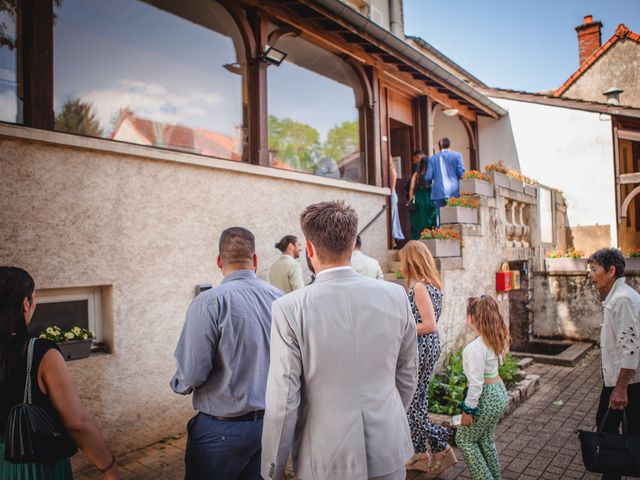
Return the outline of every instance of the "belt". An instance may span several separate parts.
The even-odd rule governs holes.
[[[264,415],[264,410],[250,412],[244,415],[238,416],[229,417],[219,416],[215,416],[211,415],[211,417],[217,420],[224,421],[257,421],[263,419]]]

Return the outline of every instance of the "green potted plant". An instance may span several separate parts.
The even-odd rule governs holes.
[[[625,259],[626,266],[625,267],[625,271],[630,271],[640,272],[640,247],[633,247],[626,252]]]
[[[470,170],[465,172],[463,179],[460,182],[460,190],[463,192],[467,192],[474,195],[481,195],[491,197],[494,195],[494,190],[491,178],[488,175],[484,174],[477,170]]]
[[[566,252],[554,251],[546,253],[545,264],[546,270],[550,272],[568,272],[585,273],[587,268],[587,262],[584,251],[578,249],[570,248]]]
[[[451,230],[439,229],[436,228],[432,229],[425,229],[421,234],[420,239],[427,247],[434,257],[459,257],[461,254],[461,238],[459,233]]]
[[[448,199],[445,207],[440,207],[440,220],[441,224],[462,223],[478,224],[478,201],[475,197],[462,195],[459,197],[453,197]]]
[[[497,162],[492,164],[485,165],[484,169],[487,174],[492,180],[495,186],[506,188],[511,188],[511,184],[510,179],[507,175],[508,171],[509,171],[501,159]]]
[[[69,330],[63,331],[59,326],[50,326],[40,333],[39,338],[53,341],[57,343],[65,360],[69,361],[89,357],[93,340],[95,337],[94,333],[88,330],[77,326],[73,327]]]

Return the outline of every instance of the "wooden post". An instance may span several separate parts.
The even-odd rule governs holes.
[[[372,100],[370,105],[365,108],[366,115],[365,128],[366,145],[367,173],[366,182],[371,185],[384,186],[388,186],[388,169],[384,166],[386,157],[382,152],[382,146],[387,147],[381,141],[380,97],[380,86],[378,72],[374,67],[366,67],[366,72],[371,89]]]
[[[23,5],[23,43],[24,47],[21,53],[23,57],[24,75],[23,79],[24,83],[23,112],[25,125],[42,129],[53,130],[54,126],[53,93],[53,0],[24,0]]]
[[[268,38],[267,20],[259,14],[258,9],[252,8],[247,10],[247,15],[256,43],[256,55],[252,59],[248,53],[247,57],[248,69],[249,111],[249,128],[250,162],[259,165],[270,166],[270,161],[268,147],[268,121],[267,98],[267,70],[268,64],[260,59]]]

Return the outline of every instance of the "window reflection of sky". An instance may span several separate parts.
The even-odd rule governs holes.
[[[17,49],[12,49],[4,45],[0,47],[0,121],[16,122],[18,118],[18,103],[16,78],[17,58]],[[3,11],[0,15],[0,23],[5,27],[4,35],[15,42],[16,36],[15,20],[14,17]]]
[[[105,2],[94,0],[65,0],[56,11],[57,18],[54,33],[54,77],[55,109],[58,113],[68,97],[76,97],[92,102],[103,130],[108,135],[113,127],[113,121],[120,109],[128,107],[137,115],[168,123],[174,123],[234,135],[242,123],[242,77],[225,70],[222,65],[236,62],[236,54],[230,38],[138,1],[132,0],[112,0]]]
[[[358,120],[358,113],[355,106],[354,93],[352,88],[298,66],[285,60],[279,67],[269,67],[268,74],[268,106],[269,114],[282,118],[290,118],[294,120],[314,127],[320,134],[321,142],[326,140],[327,131],[345,121],[353,121]]]

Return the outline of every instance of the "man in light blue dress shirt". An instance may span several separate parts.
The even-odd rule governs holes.
[[[426,185],[431,185],[431,200],[439,207],[445,206],[448,198],[460,196],[460,179],[463,178],[465,171],[462,155],[458,152],[450,150],[450,140],[445,137],[439,141],[440,152],[428,158],[428,166],[424,178]],[[438,215],[438,226],[439,224],[439,213]]]
[[[198,295],[190,305],[175,353],[177,369],[169,385],[176,393],[184,395],[193,394],[193,407],[199,412],[187,423],[188,436],[185,460],[185,480],[207,480],[260,479],[262,420],[264,414],[266,383],[269,365],[269,344],[272,302],[283,295],[281,291],[256,277],[257,258],[253,233],[241,227],[232,227],[223,232],[220,239],[217,263],[224,276],[222,284]]]

